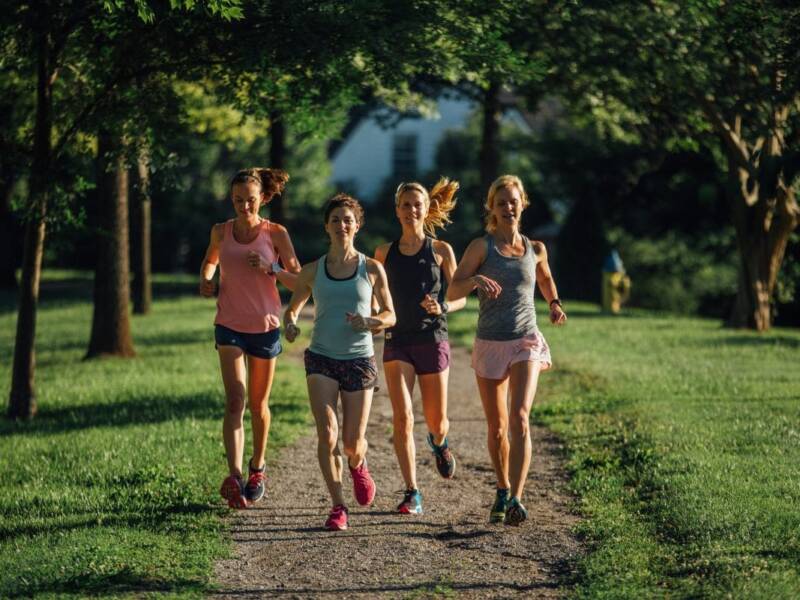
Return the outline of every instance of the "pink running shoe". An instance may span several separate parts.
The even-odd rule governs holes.
[[[332,531],[337,531],[346,530],[348,527],[348,512],[346,506],[342,504],[340,504],[333,507],[324,525],[325,529]]]
[[[350,468],[350,472],[353,480],[354,495],[358,503],[363,506],[370,505],[374,500],[376,492],[376,486],[368,470],[366,458],[364,458],[360,466],[356,468]]]
[[[243,495],[243,484],[242,479],[233,475],[229,475],[223,482],[220,491],[221,496],[227,500],[229,508],[243,509],[247,508],[247,501]]]

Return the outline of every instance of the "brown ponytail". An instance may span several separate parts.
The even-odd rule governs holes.
[[[452,222],[448,215],[456,206],[455,194],[459,188],[459,183],[443,176],[434,186],[430,192],[422,185],[416,182],[402,183],[398,186],[395,196],[396,205],[399,205],[401,195],[407,191],[416,191],[422,195],[427,205],[427,213],[423,225],[425,232],[432,237],[436,237],[436,228],[442,228]]]
[[[262,191],[265,197],[264,204],[269,203],[274,196],[282,193],[289,178],[288,173],[281,169],[259,168],[251,168],[238,171],[231,180],[231,186],[238,183],[244,183],[248,181],[256,181],[260,183]]]

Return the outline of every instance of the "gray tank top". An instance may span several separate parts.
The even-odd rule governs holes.
[[[535,276],[535,260],[530,242],[524,235],[525,253],[522,257],[505,257],[497,249],[492,235],[487,235],[487,257],[476,273],[483,275],[498,282],[502,288],[500,296],[495,299],[490,299],[479,289],[479,313],[477,335],[478,339],[501,341],[517,339],[528,335],[538,330],[534,302]]]

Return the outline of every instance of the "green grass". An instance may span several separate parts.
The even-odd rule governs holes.
[[[800,597],[800,331],[779,329],[763,334],[723,329],[717,321],[638,312],[616,317],[602,315],[593,305],[568,304],[569,324],[560,330],[543,323],[541,327],[552,348],[555,368],[541,377],[533,419],[555,430],[567,441],[572,484],[579,497],[579,508],[585,518],[579,529],[590,551],[577,565],[575,596],[596,598],[693,597],[777,598]],[[461,343],[470,343],[474,333],[475,303],[450,317],[451,336]]]
[[[214,302],[182,294],[194,290],[194,279],[160,278],[154,283],[156,298],[151,316],[132,318],[137,359],[83,361],[91,325],[91,282],[81,274],[59,272],[44,284],[38,321],[36,385],[39,413],[31,423],[0,422],[0,597],[31,596],[140,595],[155,591],[180,596],[199,596],[208,593],[214,561],[229,554],[230,546],[221,518],[226,511],[218,497],[218,486],[226,471],[221,435],[223,395],[213,337]],[[303,369],[283,359],[279,364],[271,401],[273,416],[269,454],[309,427]],[[15,326],[14,297],[0,296],[0,356],[9,357],[0,371],[0,392],[7,403]]]

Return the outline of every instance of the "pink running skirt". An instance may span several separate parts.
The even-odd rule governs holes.
[[[503,379],[508,376],[510,367],[513,363],[529,361],[542,363],[541,367],[542,371],[549,369],[552,363],[549,346],[540,331],[536,331],[526,336],[512,340],[502,341],[485,340],[476,338],[473,347],[471,365],[477,375],[489,379]]]

